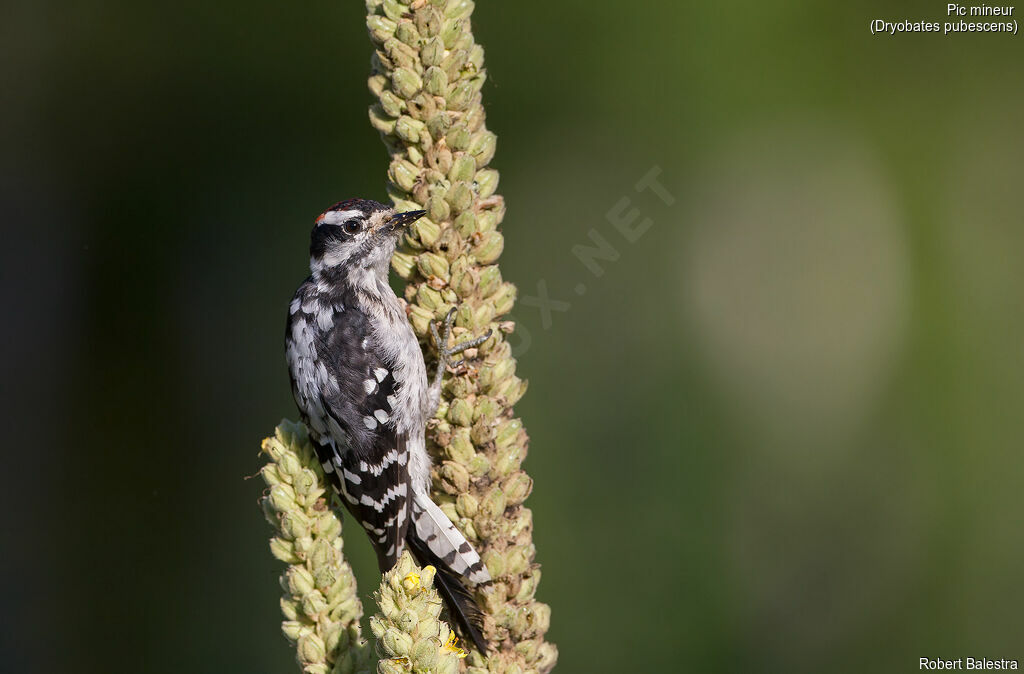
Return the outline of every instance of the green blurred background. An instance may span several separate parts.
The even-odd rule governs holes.
[[[900,672],[916,670],[919,657],[1024,658],[1022,488],[1024,275],[1022,38],[1004,35],[870,35],[872,18],[944,20],[945,3],[714,2],[480,1],[473,19],[491,73],[485,97],[508,209],[503,273],[528,297],[546,293],[569,306],[549,315],[520,302],[520,372],[532,386],[517,408],[530,433],[538,559],[563,672]],[[295,417],[281,346],[287,300],[306,273],[309,223],[326,205],[348,196],[382,197],[387,156],[366,119],[369,48],[360,2],[21,2],[0,9],[4,339],[5,415],[2,658],[9,672],[295,672],[279,627],[277,574],[257,500],[258,441],[283,417]],[[594,231],[620,256],[596,277],[570,252]],[[626,241],[607,217],[622,199],[654,222],[637,242]],[[347,540],[365,593],[375,585],[368,543],[356,534]],[[634,185],[656,166],[673,203]]]

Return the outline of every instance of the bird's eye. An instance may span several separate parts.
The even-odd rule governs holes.
[[[361,222],[357,219],[349,219],[342,224],[342,229],[346,234],[353,235],[359,231],[361,227]]]

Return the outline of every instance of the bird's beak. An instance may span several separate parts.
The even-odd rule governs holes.
[[[396,213],[390,216],[386,221],[387,231],[392,232],[409,225],[422,217],[426,214],[426,210],[418,210],[400,213]]]

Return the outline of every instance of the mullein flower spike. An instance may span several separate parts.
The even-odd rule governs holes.
[[[385,574],[376,597],[380,612],[370,620],[371,630],[376,640],[379,659],[378,674],[392,674],[412,672],[429,672],[433,674],[456,674],[459,670],[459,661],[467,652],[459,647],[454,633],[447,624],[439,618],[443,603],[433,585],[435,570],[431,565],[420,569],[406,551],[395,567]]]
[[[272,554],[288,565],[281,576],[283,621],[281,630],[296,647],[296,655],[303,672],[310,674],[354,674],[371,671],[370,650],[362,639],[359,623],[362,611],[353,574],[342,553],[341,523],[330,506],[330,497],[322,471],[303,425],[284,421],[277,428],[274,436],[263,440],[262,451],[269,459],[260,472],[268,487],[260,502],[268,522],[276,529],[270,544]]]
[[[470,22],[473,0],[367,0],[367,25],[374,48],[369,88],[378,101],[370,108],[370,124],[379,131],[391,157],[387,191],[398,210],[426,210],[428,215],[407,233],[403,247],[393,256],[392,267],[407,284],[404,294],[412,327],[422,341],[429,342],[429,325],[457,307],[455,335],[493,333],[445,383],[441,405],[426,434],[434,457],[433,498],[479,552],[495,582],[477,589],[476,597],[484,613],[484,632],[494,648],[490,654],[471,653],[465,661],[468,672],[548,672],[554,667],[558,650],[544,639],[550,620],[550,609],[533,598],[541,575],[532,540],[532,513],[522,505],[534,483],[519,467],[527,452],[528,438],[512,408],[526,390],[526,382],[517,377],[510,344],[504,339],[513,326],[501,318],[511,311],[517,294],[513,285],[503,280],[496,264],[505,243],[498,227],[505,213],[504,199],[497,193],[499,172],[487,167],[495,152],[497,137],[486,129],[480,90],[486,78],[482,47],[474,42]],[[373,631],[387,653],[379,671],[416,671],[418,657],[433,657],[387,631],[377,621]],[[381,592],[381,602],[396,602],[397,588]],[[411,571],[394,573],[404,598],[409,592],[401,583]]]

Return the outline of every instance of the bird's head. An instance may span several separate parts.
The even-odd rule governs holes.
[[[310,265],[314,274],[327,270],[344,271],[375,271],[385,275],[399,235],[407,226],[426,214],[423,210],[398,213],[390,206],[371,200],[351,199],[337,203],[317,217],[311,234],[310,255]]]

